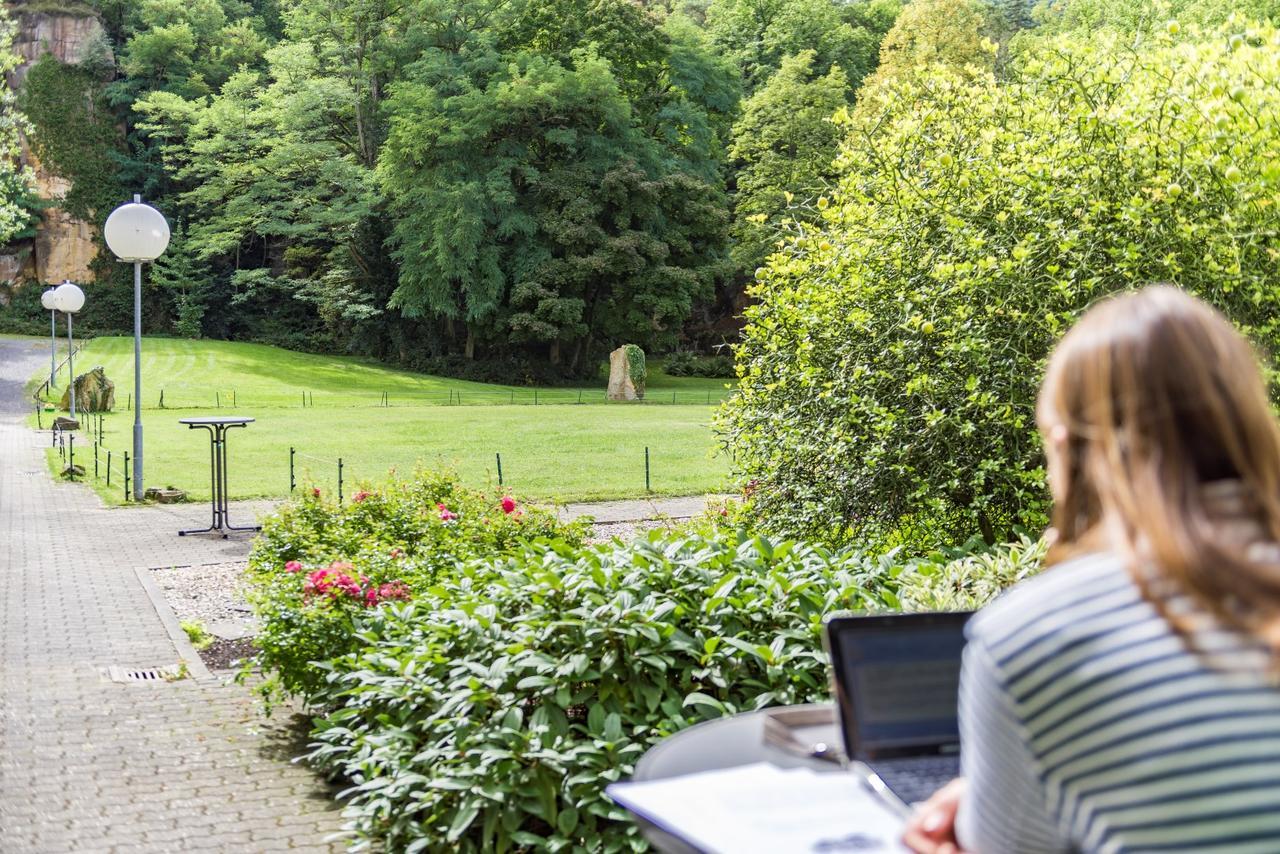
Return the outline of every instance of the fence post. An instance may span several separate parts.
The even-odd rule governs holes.
[[[650,481],[650,458],[649,447],[645,446],[645,470],[646,492],[651,492]]]
[[[510,393],[510,404],[514,406],[515,400],[515,391],[513,388]]]
[[[43,429],[42,424],[42,416],[40,403],[37,401],[35,404],[35,409],[37,417],[38,425],[38,429],[41,430]]]
[[[707,390],[706,399],[707,397],[706,402],[708,405],[711,403],[711,393],[709,389]]]
[[[583,393],[581,389],[580,389],[578,393],[578,398],[577,403],[580,404],[582,403],[582,395]]]
[[[672,398],[672,403],[675,404],[676,402],[676,396],[677,392],[673,391]]]
[[[69,479],[74,481],[75,477],[74,466],[74,433],[70,437],[68,470],[69,475]]]
[[[538,405],[538,390],[536,387],[534,390],[534,406]]]
[[[94,447],[94,464],[95,468],[94,475],[95,480],[99,479],[100,475],[99,464],[99,443],[95,440]]]
[[[234,409],[237,405],[236,391],[232,388],[231,393],[232,399],[231,404]]]
[[[126,407],[128,411],[132,411],[131,392],[127,396],[127,407]]]
[[[109,487],[111,483],[112,453],[109,449],[107,452],[107,467],[106,482]]]
[[[501,457],[500,453],[496,453],[497,473],[500,487],[504,484],[503,473]]]
[[[302,407],[305,408],[306,406],[306,391],[302,392]]]
[[[296,486],[295,471],[295,449],[292,445],[289,450],[289,466],[290,488],[290,493],[294,492]]]
[[[337,461],[338,467],[338,503],[341,504],[343,500],[343,469],[344,467],[342,458],[340,456]]]
[[[160,392],[159,405],[160,410],[165,408],[164,399],[164,389],[162,388]]]
[[[124,489],[125,503],[129,502],[131,497],[130,484],[130,476],[129,453],[127,450],[124,454]]]
[[[215,396],[216,408],[221,408],[220,399],[220,392],[215,390]]]

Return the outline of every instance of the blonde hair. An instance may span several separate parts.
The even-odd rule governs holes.
[[[1143,594],[1181,634],[1189,634],[1197,615],[1169,607],[1172,594],[1188,595],[1201,619],[1208,614],[1259,638],[1280,655],[1280,563],[1232,535],[1212,505],[1206,485],[1220,480],[1239,483],[1240,509],[1264,541],[1280,542],[1280,434],[1256,352],[1217,310],[1172,286],[1159,285],[1105,300],[1089,310],[1054,350],[1040,394],[1037,419],[1057,458],[1053,521],[1058,537],[1048,559],[1052,563],[1105,541],[1105,546],[1122,551]]]

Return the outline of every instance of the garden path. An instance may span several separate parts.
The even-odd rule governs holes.
[[[180,655],[135,570],[168,565],[233,561],[247,556],[247,541],[174,537],[175,529],[203,521],[202,508],[108,509],[85,487],[55,482],[47,473],[41,438],[21,423],[29,406],[22,387],[47,353],[37,342],[0,339],[0,849],[9,854],[32,852],[341,850],[341,845],[324,842],[340,825],[331,794],[310,771],[288,761],[300,748],[287,714],[263,720],[249,689],[213,677],[144,684],[118,684],[102,676],[106,667],[149,668],[176,665]]]

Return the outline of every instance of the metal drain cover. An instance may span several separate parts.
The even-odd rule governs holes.
[[[165,682],[179,676],[179,665],[174,665],[154,668],[129,668],[118,666],[111,666],[104,668],[100,668],[100,672],[105,680],[126,684],[151,684]]]

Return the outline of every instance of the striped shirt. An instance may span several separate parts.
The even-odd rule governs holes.
[[[1223,630],[1198,633],[1194,652],[1142,597],[1119,559],[1104,554],[1069,561],[1010,591],[969,622],[960,703],[963,772],[971,784],[957,821],[958,836],[967,849],[985,854],[1055,852],[1280,852],[1280,691],[1268,670],[1268,656],[1257,642]]]

